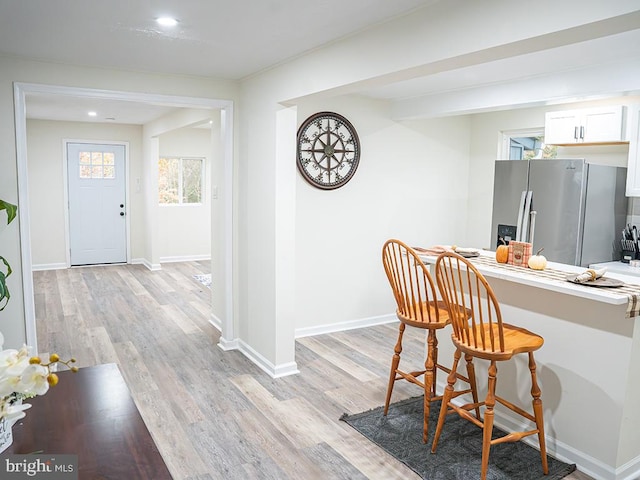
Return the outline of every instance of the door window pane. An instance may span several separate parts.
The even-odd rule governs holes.
[[[90,151],[79,152],[79,177],[85,179],[115,179],[115,156],[112,152]],[[105,165],[109,165],[109,167],[105,167]]]

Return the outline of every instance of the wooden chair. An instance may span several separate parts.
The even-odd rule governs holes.
[[[445,252],[439,256],[436,262],[436,280],[443,299],[447,305],[453,328],[452,340],[456,348],[453,365],[443,397],[442,405],[432,445],[432,452],[436,451],[439,438],[445,421],[446,413],[454,411],[483,429],[481,479],[486,479],[490,449],[495,444],[518,441],[524,437],[538,434],[543,473],[548,474],[541,391],[537,383],[535,362],[533,352],[544,344],[543,338],[525,329],[503,323],[499,304],[491,287],[483,276],[472,263],[455,253]],[[496,395],[497,362],[509,360],[518,353],[528,353],[528,364],[531,375],[531,388],[533,415],[508,401]],[[450,401],[458,394],[454,389],[456,381],[455,373],[462,353],[489,361],[487,394],[484,402],[458,406]],[[492,440],[494,409],[496,401],[535,424],[535,428],[526,431],[514,432]],[[474,418],[468,411],[484,405],[484,419]]]
[[[403,379],[420,386],[424,391],[424,409],[423,442],[427,442],[430,403],[442,399],[442,395],[436,397],[436,373],[438,368],[450,374],[450,369],[438,364],[438,345],[436,331],[447,326],[450,322],[446,304],[437,300],[435,284],[427,268],[414,250],[399,240],[391,239],[384,244],[382,251],[383,265],[397,304],[397,316],[400,321],[399,332],[392,360],[384,410],[384,415],[387,415],[395,381]],[[427,349],[424,369],[417,371],[404,371],[399,368],[401,355],[403,334],[407,325],[427,330]],[[456,377],[470,384],[470,388],[464,392],[471,392],[477,403],[473,365],[469,357],[468,378],[456,373]],[[418,378],[422,376],[423,382]]]

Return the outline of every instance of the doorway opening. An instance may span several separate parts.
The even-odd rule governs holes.
[[[21,263],[26,342],[38,352],[37,343],[31,248],[27,158],[27,100],[30,95],[52,96],[58,99],[63,98],[70,102],[91,99],[120,102],[133,102],[187,109],[207,109],[220,111],[220,155],[221,161],[218,167],[218,180],[223,185],[222,194],[217,197],[217,214],[222,220],[223,228],[217,228],[215,254],[218,258],[225,259],[217,268],[220,301],[211,316],[219,319],[218,325],[221,331],[220,343],[223,348],[229,349],[233,348],[236,336],[234,331],[233,312],[233,266],[231,262],[233,255],[232,221],[233,205],[233,102],[229,100],[112,91],[38,84],[14,83],[18,196],[18,213],[20,221]]]

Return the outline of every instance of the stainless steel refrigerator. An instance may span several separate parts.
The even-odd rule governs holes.
[[[584,159],[535,159],[531,160],[497,160],[495,166],[492,231],[492,242],[494,246],[514,240],[533,243],[533,253],[544,247],[543,255],[550,261],[583,266],[620,259],[620,245],[621,233],[625,226],[627,211],[627,200],[625,194],[626,168],[592,164],[587,163]]]

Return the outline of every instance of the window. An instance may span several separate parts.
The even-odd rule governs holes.
[[[557,146],[544,145],[544,131],[530,130],[532,131],[521,131],[503,132],[502,159],[515,160],[528,160],[534,158],[557,158]]]
[[[115,179],[115,154],[111,152],[93,151],[79,151],[79,177],[82,179]]]
[[[159,203],[176,205],[185,204],[198,204],[202,203],[202,198],[204,171],[204,158],[199,158],[164,157],[159,159]]]

